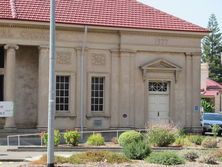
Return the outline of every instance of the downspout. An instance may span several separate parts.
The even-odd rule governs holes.
[[[81,57],[80,62],[81,60],[80,69],[80,111],[81,115],[80,120],[80,125],[81,139],[83,139],[84,123],[84,63],[85,51],[86,43],[88,28],[87,26],[84,26],[84,35],[82,43],[81,52]]]
[[[221,92],[222,94],[221,90],[219,93],[220,99],[220,112],[222,112],[221,109],[222,106],[221,101]]]

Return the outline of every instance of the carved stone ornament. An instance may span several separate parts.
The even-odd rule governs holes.
[[[29,40],[47,40],[49,39],[49,35],[47,31],[34,32],[30,30],[23,30],[25,31],[21,31],[20,34],[21,38]]]
[[[71,64],[71,54],[68,52],[57,52],[57,61],[56,59],[57,64]]]
[[[3,38],[12,38],[13,36],[13,35],[10,29],[4,28],[0,28],[0,37]]]
[[[96,54],[92,55],[92,56],[91,60],[93,65],[105,65],[105,55],[99,54]]]

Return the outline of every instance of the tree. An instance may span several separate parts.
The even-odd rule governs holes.
[[[214,80],[218,82],[222,82],[222,71],[221,58],[220,58],[222,50],[222,42],[221,44],[222,39],[222,35],[219,28],[218,23],[214,14],[212,14],[209,19],[208,24],[208,28],[210,31],[209,35],[204,37],[204,38],[202,41],[202,62],[207,62],[209,65],[209,77]]]

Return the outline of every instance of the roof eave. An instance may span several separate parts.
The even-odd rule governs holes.
[[[96,25],[90,24],[82,24],[64,23],[56,23],[56,27],[59,28],[81,28],[85,26],[88,26],[89,29],[111,30],[118,31],[118,30],[129,31],[148,32],[155,33],[164,33],[177,34],[190,35],[194,35],[200,37],[202,37],[208,35],[210,31],[198,31],[180,30],[162,29],[142,28],[117,26]],[[0,19],[0,25],[3,24],[1,25],[16,26],[28,26],[39,27],[37,26],[49,27],[49,22],[45,21],[31,21],[27,20],[9,19]]]

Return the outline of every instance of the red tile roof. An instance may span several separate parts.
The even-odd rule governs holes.
[[[199,26],[195,25],[156,9],[147,5],[145,5],[135,0],[56,0],[56,22],[59,23],[71,24],[103,26],[114,27],[133,28],[144,29],[167,30],[178,31],[201,32],[208,32],[208,30]],[[11,19],[32,21],[47,22],[49,21],[49,0],[0,0],[0,19]]]
[[[201,93],[202,96],[215,96],[219,94],[220,92],[221,94],[222,89],[222,85],[217,82],[210,79],[207,79],[206,82],[206,87],[207,87],[205,91],[204,89]]]
[[[207,79],[206,84],[207,84],[206,87],[207,85],[207,90],[210,89],[214,89],[218,90],[222,89],[222,85],[217,82],[210,79]]]
[[[213,97],[219,94],[219,91],[204,91],[206,92],[201,92],[201,95],[204,96],[209,96],[207,97],[212,96]]]

